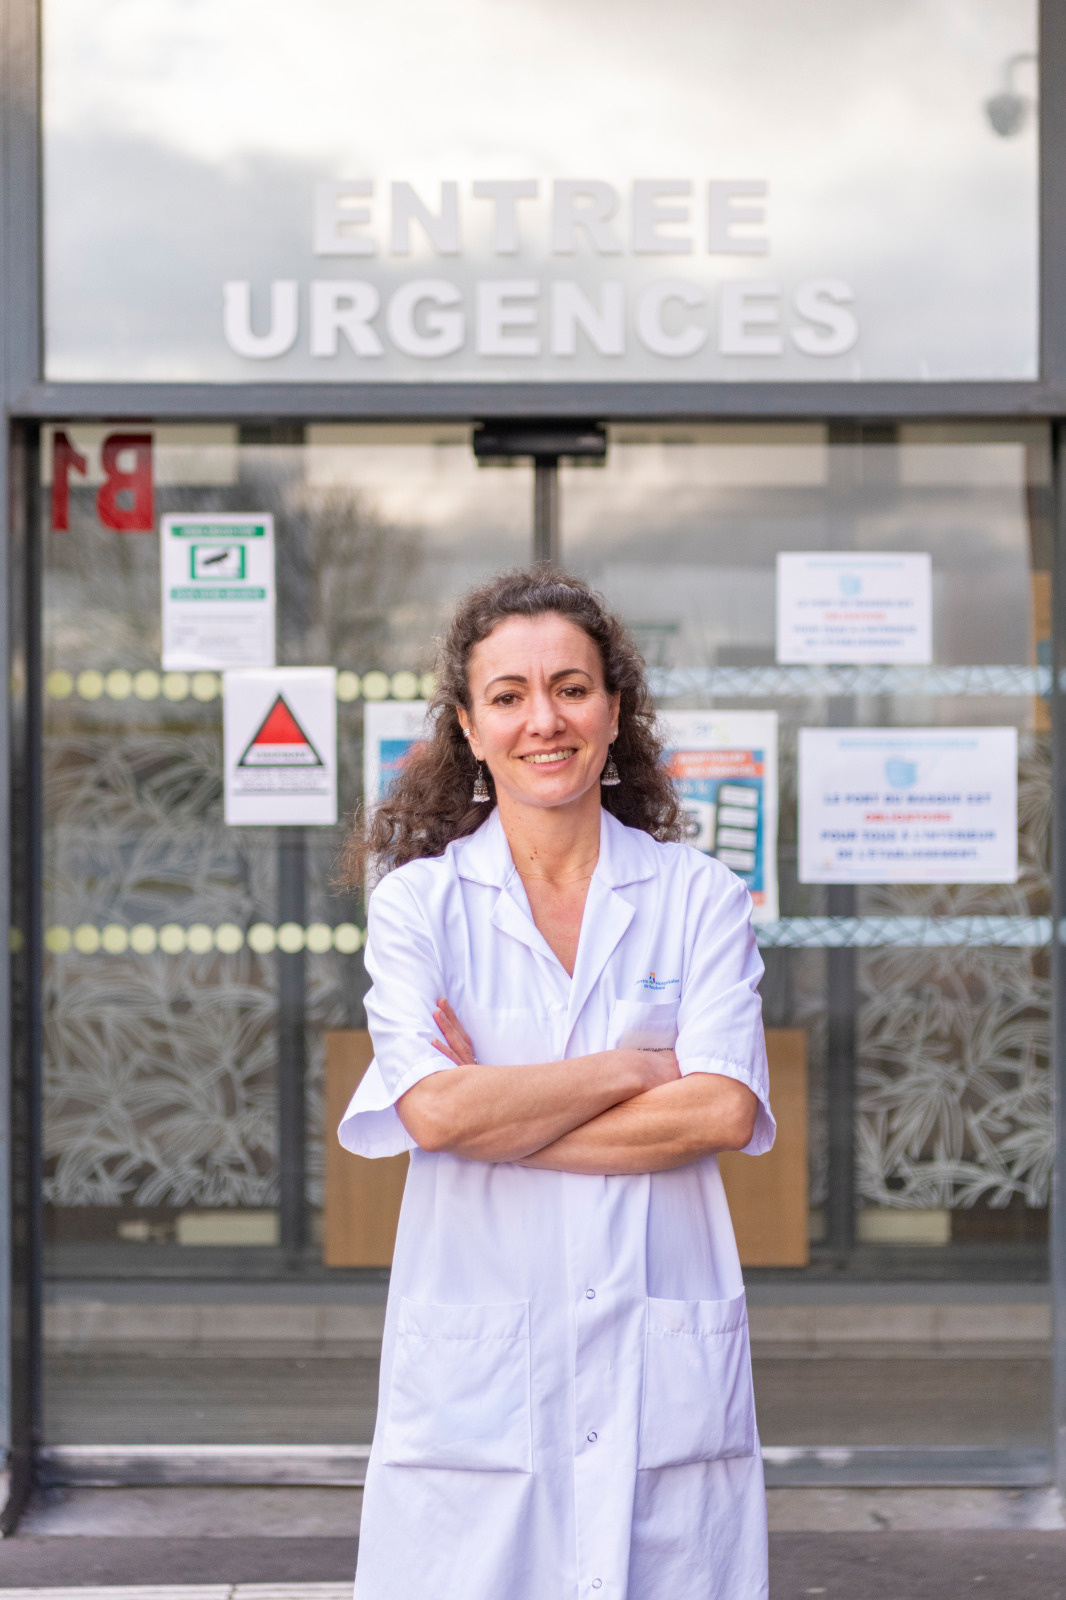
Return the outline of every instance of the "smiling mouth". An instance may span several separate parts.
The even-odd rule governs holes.
[[[519,758],[524,762],[543,766],[560,764],[577,754],[575,748],[566,748],[547,752],[529,754]]]

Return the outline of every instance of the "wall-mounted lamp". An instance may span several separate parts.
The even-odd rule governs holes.
[[[1004,64],[1003,88],[984,102],[984,109],[992,128],[997,135],[1006,138],[1016,135],[1024,126],[1030,111],[1035,106],[1035,97],[1022,95],[1015,86],[1015,72],[1019,66],[1030,63],[1036,64],[1037,56],[1031,52],[1013,54]]]

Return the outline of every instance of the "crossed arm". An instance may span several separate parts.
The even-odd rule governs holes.
[[[758,1103],[753,1091],[735,1079],[699,1071],[682,1078],[674,1052],[614,1049],[568,1060],[516,1067],[477,1064],[471,1042],[447,1000],[441,1000],[433,1016],[444,1040],[435,1046],[454,1066],[423,1079],[397,1101],[397,1111],[406,1129],[423,1150],[448,1152],[473,1161],[516,1163],[531,1167],[586,1174],[631,1174],[679,1168],[717,1151],[743,1148],[752,1138]]]

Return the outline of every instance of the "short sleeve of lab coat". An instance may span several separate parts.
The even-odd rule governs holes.
[[[411,886],[394,872],[381,881],[369,899],[365,964],[373,983],[364,1003],[376,1053],[347,1109],[337,1132],[342,1146],[366,1157],[391,1156],[416,1147],[396,1112],[396,1102],[421,1079],[450,1067],[448,1059],[432,1047],[432,1041],[440,1036],[431,1014],[443,990],[440,964],[428,926]]]
[[[747,1085],[758,1097],[759,1105],[754,1132],[745,1152],[756,1156],[771,1149],[777,1127],[770,1108],[768,1070],[758,985],[764,970],[751,923],[752,902],[744,884],[734,877],[722,891],[712,876],[701,872],[692,884],[688,908],[689,923],[686,939],[686,971],[678,1015],[678,1037],[675,1049],[682,1076],[699,1070],[733,1078]]]

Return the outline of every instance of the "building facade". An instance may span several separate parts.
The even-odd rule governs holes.
[[[3,795],[11,958],[0,992],[7,1016],[2,1398],[12,1519],[34,1468],[108,1482],[104,1448],[136,1447],[157,1473],[189,1444],[246,1445],[264,1439],[253,1366],[225,1379],[230,1410],[214,1420],[208,1306],[254,1340],[261,1306],[294,1310],[276,1359],[296,1360],[351,1314],[336,1348],[368,1358],[401,1172],[342,1169],[328,1133],[336,1102],[364,1060],[364,897],[332,886],[347,815],[376,794],[420,725],[438,633],[463,587],[497,569],[548,556],[591,578],[634,629],[647,659],[694,839],[747,879],[755,902],[783,1143],[769,1177],[735,1163],[727,1176],[756,1305],[841,1331],[825,1308],[853,1304],[929,1346],[1028,1339],[1033,1349],[1032,1431],[946,1415],[933,1446],[888,1405],[873,1438],[813,1409],[766,1452],[777,1482],[1066,1482],[1066,1215],[1062,1183],[1062,423],[1066,410],[1066,6],[1049,0],[666,4],[367,6],[130,5],[127,0],[4,0],[3,273],[8,699]],[[307,1402],[286,1440],[329,1452],[369,1442]],[[204,1412],[186,1373],[168,1410],[151,1355],[200,1348]],[[262,751],[288,743],[284,760],[312,771],[289,806]],[[328,669],[302,711],[300,679],[232,677],[269,669]],[[109,1417],[107,1396],[127,1382],[134,1401]]]

